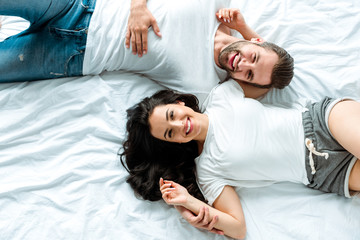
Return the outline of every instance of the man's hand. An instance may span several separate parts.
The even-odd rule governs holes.
[[[220,9],[216,14],[217,19],[225,25],[230,28],[239,31],[241,31],[241,29],[244,29],[247,25],[244,18],[239,9],[233,8],[222,8],[224,9]]]
[[[127,29],[125,41],[126,48],[130,48],[130,42],[131,40],[132,51],[134,55],[138,54],[139,57],[147,53],[148,49],[147,37],[148,33],[148,27],[152,27],[154,31],[157,36],[161,37],[161,33],[156,20],[146,6],[147,5],[139,5],[135,6],[132,6],[130,12],[130,16],[129,16]]]
[[[181,206],[175,206],[175,208],[179,211],[183,218],[187,221],[193,226],[200,229],[205,229],[213,233],[217,234],[224,235],[224,232],[220,230],[214,228],[214,226],[218,221],[218,216],[215,216],[211,219],[210,220],[209,209],[205,207],[201,208],[198,215],[194,215],[191,211]]]

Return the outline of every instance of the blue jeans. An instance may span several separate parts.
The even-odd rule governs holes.
[[[14,36],[12,36],[0,43],[0,83],[5,82],[10,82],[25,81],[66,77],[82,75],[83,62],[87,36],[87,31],[93,11],[95,7],[95,0],[0,0],[0,15],[18,16],[30,21],[30,27],[24,31]]]

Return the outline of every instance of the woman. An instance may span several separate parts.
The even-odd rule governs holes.
[[[307,106],[302,112],[295,109],[287,109],[264,105],[254,100],[245,98],[241,88],[235,81],[231,80],[214,88],[206,102],[206,111],[202,114],[181,95],[166,90],[146,99],[129,111],[129,122],[127,126],[129,137],[124,146],[124,155],[128,164],[135,161],[127,156],[130,149],[152,155],[151,147],[146,152],[135,135],[130,136],[135,129],[148,135],[148,141],[160,141],[174,148],[195,142],[199,156],[195,159],[198,182],[204,196],[213,207],[209,209],[209,217],[218,216],[218,221],[213,227],[223,230],[225,234],[235,238],[244,238],[246,230],[241,204],[233,187],[251,187],[262,186],[281,181],[301,182],[312,188],[327,192],[333,192],[350,198],[350,191],[360,191],[360,164],[357,160],[360,156],[360,125],[360,103],[347,99],[335,99],[326,98],[321,102]],[[163,198],[168,204],[179,205],[197,214],[204,203],[191,196],[181,185],[188,186],[181,181],[177,181],[166,174],[160,177],[174,181],[160,181],[160,188]],[[175,159],[178,166],[178,154],[171,155],[171,150],[168,151],[167,164],[171,164]],[[128,165],[131,179],[138,178],[136,167]],[[141,166],[142,171],[149,171],[158,166],[154,157],[147,170]],[[194,158],[189,158],[183,162],[192,162]],[[141,110],[140,105],[148,105]],[[152,147],[146,141],[144,145]],[[138,122],[141,114],[142,122]],[[156,150],[156,154],[162,155]]]

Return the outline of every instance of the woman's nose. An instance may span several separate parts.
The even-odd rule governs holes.
[[[183,121],[179,120],[175,120],[171,122],[173,128],[178,129],[178,130],[183,128],[184,125]]]

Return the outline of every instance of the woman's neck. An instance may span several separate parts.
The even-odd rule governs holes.
[[[201,126],[200,124],[201,130],[199,135],[195,140],[197,141],[199,153],[200,155],[203,149],[203,146],[205,142],[209,126],[209,119],[207,115],[205,114],[199,114],[199,116],[201,119]]]

